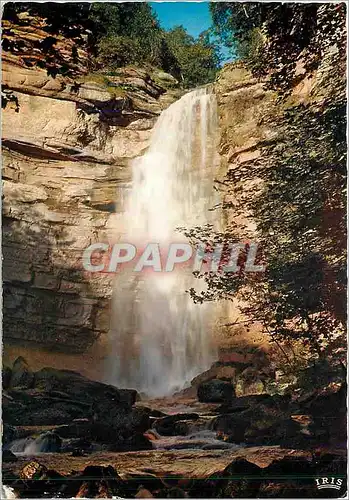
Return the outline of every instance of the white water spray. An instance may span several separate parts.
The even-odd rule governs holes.
[[[190,271],[176,268],[170,273],[149,272],[141,273],[123,272],[116,280],[112,305],[113,311],[111,335],[112,353],[108,360],[106,377],[107,381],[121,387],[135,388],[151,397],[167,395],[183,388],[192,378],[209,368],[216,355],[210,339],[214,313],[213,306],[194,304],[186,290],[199,284]],[[159,243],[163,252],[172,242],[186,242],[185,236],[177,231],[178,227],[190,228],[210,223],[219,224],[219,213],[211,210],[217,201],[213,185],[217,167],[217,113],[215,97],[205,87],[186,94],[162,113],[154,128],[149,149],[145,155],[134,160],[132,165],[133,181],[124,214],[127,231],[125,240],[143,248],[149,243]]]

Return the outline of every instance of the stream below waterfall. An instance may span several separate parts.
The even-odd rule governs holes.
[[[178,418],[178,429],[171,430],[171,436],[157,428],[156,423],[159,417],[154,418],[151,426],[145,434],[150,441],[154,450],[162,451],[181,450],[186,451],[229,450],[235,450],[244,446],[244,444],[228,443],[218,437],[216,431],[212,429],[212,422],[216,416],[215,410],[217,405],[201,403],[192,399],[176,399],[176,397],[144,401],[137,403],[136,408],[149,404],[159,415],[163,414],[165,418]],[[15,439],[3,448],[9,450],[18,457],[31,457],[44,455],[58,451],[56,444],[57,440],[56,427],[51,430],[47,426],[37,437],[32,435]],[[95,444],[90,452],[98,452],[103,451],[103,447]],[[63,440],[63,453],[69,440]]]

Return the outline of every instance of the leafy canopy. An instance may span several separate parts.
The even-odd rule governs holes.
[[[208,33],[203,33],[196,39],[190,36],[182,26],[167,33],[160,26],[155,13],[147,2],[108,3],[97,2],[92,3],[7,3],[4,8],[3,19],[14,24],[30,24],[35,17],[45,19],[45,30],[49,36],[39,45],[34,47],[24,47],[22,42],[14,36],[11,28],[5,29],[3,39],[3,50],[19,54],[23,50],[24,60],[29,62],[29,58],[24,56],[34,49],[41,54],[39,66],[46,68],[52,76],[59,74],[72,75],[79,70],[71,65],[56,48],[57,35],[62,35],[72,42],[70,61],[74,62],[77,58],[79,46],[84,46],[90,54],[90,69],[107,73],[129,64],[158,67],[172,74],[186,87],[204,84],[214,80],[220,61],[217,46],[211,42]],[[24,12],[30,15],[26,20],[23,16]]]
[[[194,300],[200,301],[240,298],[247,305],[242,308],[251,322],[260,322],[275,343],[292,342],[301,343],[306,354],[312,359],[345,360],[346,279],[346,104],[345,57],[345,5],[310,4],[214,3],[211,7],[217,32],[229,44],[249,42],[252,31],[259,29],[264,31],[263,47],[266,57],[258,61],[258,71],[268,76],[266,86],[277,90],[280,96],[275,106],[264,119],[273,128],[276,138],[269,144],[261,145],[261,157],[230,167],[224,183],[230,198],[235,199],[234,208],[236,216],[248,214],[257,226],[254,236],[259,242],[263,254],[258,256],[268,264],[265,273],[245,273],[243,254],[240,273],[207,273],[200,276],[207,282],[207,291],[199,294],[191,290]],[[297,57],[309,76],[313,68],[321,68],[309,103],[291,107],[284,105],[284,99],[298,80],[295,68]],[[231,227],[220,233],[214,233],[210,227],[192,229],[186,233],[195,242],[206,241],[212,249],[217,243],[226,243],[252,237],[247,228],[244,234]],[[247,44],[247,56],[254,71],[254,48]],[[245,198],[239,204],[239,190],[243,186]],[[258,190],[252,182],[259,179]]]

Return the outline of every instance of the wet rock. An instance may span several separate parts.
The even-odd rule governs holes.
[[[73,419],[84,415],[84,410],[80,407],[76,405],[64,403],[57,403],[47,408],[26,414],[21,420],[21,425],[57,425],[64,424],[69,422]]]
[[[86,456],[86,454],[83,449],[78,448],[76,449],[74,449],[71,454],[72,457],[81,457]]]
[[[121,438],[112,444],[107,448],[111,451],[119,452],[134,451],[141,451],[150,450],[153,448],[150,440],[145,435],[138,433],[134,435],[126,438]]]
[[[35,441],[35,445],[39,452],[46,453],[56,453],[61,451],[62,441],[58,434],[54,432],[47,432],[40,435]]]
[[[54,470],[45,467],[37,462],[32,461],[22,469],[22,481],[13,484],[16,491],[21,490],[20,497],[29,498],[40,498],[44,497],[53,498],[61,497],[61,491],[65,489],[69,483],[68,479]]]
[[[110,415],[113,419],[118,417],[119,409],[121,415],[132,411],[132,406],[137,396],[137,392],[133,390],[119,390],[112,386],[90,380],[78,373],[66,370],[58,370],[51,368],[44,368],[34,375],[34,389],[12,389],[3,395],[4,420],[9,424],[38,426],[39,425],[59,425],[66,424],[71,427],[60,430],[70,436],[74,436],[74,426],[72,421],[86,417],[92,419],[94,412],[105,420]],[[88,430],[82,430],[80,425],[75,430],[80,434]]]
[[[25,487],[25,492],[21,496],[32,498],[40,498],[44,497],[53,498],[61,497],[61,491],[64,491],[67,487],[69,483],[69,478],[65,477],[54,470],[45,468],[40,474],[24,481]]]
[[[17,431],[15,427],[12,426],[5,423],[3,425],[2,442],[3,446],[9,443],[18,437]]]
[[[297,475],[300,480],[302,476],[306,477],[310,476],[315,473],[314,466],[313,462],[303,457],[297,457],[287,456],[277,460],[273,460],[271,464],[263,470],[264,476],[267,477],[285,477],[285,475]]]
[[[259,394],[255,395],[242,396],[235,398],[230,402],[228,404],[224,404],[217,408],[218,413],[230,413],[234,412],[243,411],[250,408],[250,407],[255,406],[262,403],[264,404],[271,404],[275,401],[274,397],[268,394]]]
[[[75,419],[86,415],[89,410],[90,406],[76,399],[72,400],[66,396],[65,398],[53,396],[43,392],[34,389],[28,390],[16,390],[10,390],[7,396],[3,395],[3,417],[6,422],[12,425],[29,425],[33,426],[44,425],[57,425],[69,423]]]
[[[120,397],[120,403],[125,405],[128,407],[130,407],[134,405],[137,400],[138,402],[138,393],[136,390],[130,389],[118,389],[118,390]]]
[[[281,418],[276,420],[272,418],[270,422],[262,420],[258,420],[247,429],[245,433],[245,441],[248,444],[263,445],[279,445],[285,447],[292,447],[294,448],[306,446],[309,441],[305,435],[301,434],[301,429],[300,424],[290,418]]]
[[[183,435],[187,434],[188,430],[188,426],[186,421],[195,421],[199,419],[199,415],[195,413],[182,413],[184,414],[179,414],[167,416],[156,420],[152,426],[160,435],[167,436]]]
[[[101,423],[116,431],[122,431],[126,435],[131,435],[135,432],[143,433],[150,428],[150,420],[148,411],[140,407],[133,408],[131,412],[126,409],[121,407],[121,408],[111,402],[106,402],[101,407],[97,405],[94,409],[94,415],[93,419],[95,423]]]
[[[262,483],[258,494],[259,498],[317,498],[317,491],[314,485],[307,485],[303,486],[297,481],[291,481],[284,482],[286,481],[278,482],[274,481]]]
[[[245,433],[247,429],[249,424],[244,417],[239,414],[224,414],[226,415],[221,415],[214,419],[211,425],[212,430],[217,430],[217,438],[225,441],[231,443],[240,443],[244,442],[245,437]]]
[[[60,426],[55,429],[56,434],[57,434],[62,438],[68,439],[69,438],[76,438],[87,437],[91,435],[91,428],[92,422],[88,419],[76,419],[70,424]]]
[[[150,427],[150,420],[148,410],[141,407],[134,408],[131,412],[110,402],[102,406],[102,410],[98,407],[95,408],[94,417],[91,432],[92,439],[102,443],[107,443],[110,450],[117,451],[145,450],[152,448],[151,444],[147,438],[143,435]]]
[[[256,465],[243,458],[236,458],[232,463],[227,466],[222,475],[228,479],[222,487],[218,496],[224,498],[250,498],[257,497],[262,479],[262,470]]]
[[[75,483],[78,485],[77,490],[74,496],[77,498],[110,498],[114,496],[123,496],[124,493],[121,480],[114,468],[110,466],[105,467],[101,466],[87,466],[81,475],[75,478]]]
[[[316,494],[316,490],[314,478],[316,473],[313,462],[301,456],[295,457],[287,456],[274,461],[267,467],[263,471],[263,475],[264,479],[260,489],[260,496],[268,498],[313,498]]]
[[[253,463],[241,457],[236,457],[221,473],[216,473],[204,479],[195,481],[190,488],[190,498],[255,498],[257,496],[262,479],[262,469]]]
[[[138,392],[125,390],[120,391],[116,388],[102,383],[92,381],[75,372],[45,368],[35,374],[35,389],[17,390],[12,389],[5,397],[4,412],[4,417],[7,423],[25,426],[36,426],[53,425],[58,426],[53,433],[48,433],[35,439],[38,450],[45,452],[59,452],[62,445],[62,439],[87,439],[91,442],[105,444],[112,450],[118,451],[141,450],[147,450],[152,448],[150,441],[143,435],[151,425],[150,417],[151,409],[142,407],[132,408]],[[75,448],[66,443],[63,448],[73,452]]]
[[[87,453],[91,452],[93,448],[91,441],[85,438],[79,438],[75,439],[72,439],[64,440],[61,451],[63,452],[61,453],[67,453],[71,452],[73,457],[74,456],[83,456]]]
[[[10,367],[6,366],[3,366],[2,371],[2,386],[3,390],[5,390],[9,388],[12,375],[12,371]]]
[[[190,427],[189,422],[184,421],[180,421],[175,423],[173,431],[175,433],[172,435],[179,435],[184,436],[189,434],[190,432]]]
[[[71,398],[75,398],[79,401],[83,400],[84,403],[93,403],[97,402],[101,405],[105,401],[111,401],[131,408],[136,396],[136,391],[120,390],[112,386],[91,380],[74,371],[66,370],[60,370],[52,368],[44,368],[35,373],[35,378],[34,385],[36,389],[47,392],[58,391],[65,393]]]
[[[12,451],[8,450],[3,450],[2,455],[2,460],[4,463],[15,462],[18,460],[18,459],[14,453]]]
[[[12,374],[9,385],[12,387],[31,388],[33,385],[34,380],[34,376],[33,372],[29,368],[28,364],[24,358],[20,356],[15,361],[13,365]]]
[[[157,494],[158,499],[159,498],[189,498],[188,494],[182,489],[178,487],[172,487],[163,490]]]
[[[25,410],[25,405],[13,399],[15,398],[4,392],[2,394],[2,415],[4,422],[9,425],[17,425],[17,415]]]
[[[197,395],[200,402],[213,403],[222,403],[231,401],[235,396],[235,390],[233,385],[227,382],[220,380],[210,380],[212,381],[205,382],[199,385],[197,392]]]
[[[293,412],[298,410],[298,406],[290,401],[290,396],[281,396],[279,395],[271,396],[263,394],[261,395],[254,395],[236,398],[229,405],[223,405],[219,408],[223,412],[211,421],[211,428],[217,431],[220,438],[232,443],[245,442],[248,444],[263,445],[280,445],[286,447],[299,447],[306,446],[309,442],[309,432],[306,426],[300,423]]]
[[[203,383],[203,382],[207,382],[214,379],[218,379],[234,383],[236,378],[237,373],[237,369],[235,367],[218,363],[214,363],[209,370],[202,373],[196,377],[191,381],[191,386],[197,386]]]
[[[159,418],[167,416],[167,414],[159,410],[155,409],[150,409],[149,415],[150,417]]]
[[[193,481],[189,489],[189,494],[190,498],[219,498],[219,490],[225,480],[220,473],[218,473],[213,475],[206,478]]]
[[[156,441],[160,439],[160,435],[154,429],[150,429],[145,432],[144,435],[149,441]]]
[[[90,490],[90,486],[88,481],[86,481],[82,483],[77,493],[76,494],[75,498],[93,498],[91,495]]]
[[[342,483],[344,491],[347,484],[347,461],[346,457],[342,454],[336,454],[328,452],[319,452],[314,455],[313,461],[313,465],[317,475],[322,476],[337,476],[343,479]]]
[[[156,493],[164,488],[164,482],[158,477],[154,474],[147,473],[141,472],[130,472],[123,475],[124,486],[127,498],[134,498],[137,493],[141,490],[145,489],[150,492],[153,496],[157,497]]]
[[[333,391],[327,390],[322,394],[317,394],[301,406],[313,417],[313,422],[310,428],[311,432],[319,438],[324,443],[335,442],[342,446],[346,440],[347,428],[347,389],[346,384],[342,384],[338,389]]]

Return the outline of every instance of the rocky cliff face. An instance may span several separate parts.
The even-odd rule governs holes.
[[[173,77],[159,72],[150,75],[144,70],[136,68],[123,68],[113,77],[84,73],[84,53],[80,54],[81,63],[76,77],[48,76],[46,71],[32,68],[23,54],[17,55],[3,51],[3,78],[6,92],[14,92],[15,99],[8,103],[3,113],[3,232],[4,322],[5,356],[29,355],[23,345],[34,346],[30,360],[34,368],[40,368],[42,364],[61,367],[62,360],[56,351],[64,352],[64,365],[95,377],[99,376],[96,360],[104,356],[106,334],[109,330],[110,302],[114,278],[107,274],[89,274],[83,271],[81,257],[84,249],[93,242],[121,240],[125,230],[121,204],[131,180],[130,161],[146,150],[154,123],[161,111],[180,95]],[[264,83],[256,79],[239,63],[224,66],[215,85],[219,112],[221,135],[220,149],[221,161],[218,184],[223,199],[225,224],[239,227],[241,238],[254,238],[255,227],[244,206],[244,201],[259,189],[258,174],[248,185],[225,183],[226,174],[232,171],[241,172],[252,159],[257,165],[263,146],[277,139],[278,132],[269,118],[271,108],[276,116],[279,110],[275,93],[265,90]],[[236,302],[223,305],[223,313],[215,331],[215,339],[219,348],[231,350],[240,345],[260,345],[264,342],[259,325],[247,330]],[[304,74],[286,104],[290,106],[307,101],[314,87],[321,79],[321,70],[318,75]],[[42,36],[40,27],[31,28],[18,26],[13,35],[29,42]],[[45,348],[45,355],[40,355],[39,344]],[[60,44],[64,56],[65,46]]]
[[[5,83],[14,93],[19,102],[8,104],[4,112],[3,142],[4,154],[3,250],[4,254],[4,336],[6,344],[5,356],[24,355],[35,369],[47,364],[60,367],[64,364],[94,377],[100,377],[98,360],[105,355],[110,315],[110,300],[113,287],[113,275],[84,272],[81,261],[83,250],[93,242],[121,240],[125,230],[122,209],[122,201],[131,181],[130,160],[139,155],[147,148],[152,128],[161,110],[177,97],[179,91],[167,89],[175,83],[159,72],[151,78],[144,70],[129,68],[121,70],[118,76],[105,78],[98,75],[82,75],[74,80],[59,76],[52,78],[44,71],[25,68],[21,60],[5,54],[3,66]],[[222,157],[220,179],[232,168],[243,168],[244,161],[258,157],[260,144],[272,137],[273,132],[263,121],[264,111],[275,98],[241,66],[228,66],[222,71],[216,86],[222,136],[220,153]],[[215,332],[217,347],[230,349],[248,338],[247,343],[261,344],[259,327],[254,328],[251,335],[240,323],[242,319],[235,302],[227,305]],[[237,213],[236,199],[222,189],[226,223],[246,225],[246,214]],[[35,347],[30,355],[27,348],[31,346]],[[46,351],[40,355],[40,344]]]
[[[143,69],[123,68],[117,76],[107,79],[99,75],[70,78],[48,76],[46,71],[27,67],[23,57],[3,52],[3,80],[7,92],[13,91],[15,100],[7,104],[3,114],[3,221],[4,339],[7,346],[20,341],[21,347],[26,343],[68,353],[83,353],[98,340],[103,343],[103,339],[109,328],[109,301],[112,290],[112,275],[88,274],[83,270],[81,260],[83,250],[93,242],[114,240],[123,234],[121,207],[122,198],[130,183],[130,160],[140,154],[146,149],[154,122],[164,107],[175,98],[176,90],[166,93],[166,87],[174,84],[170,76],[158,73],[152,78]],[[26,27],[15,36],[32,37],[33,33]],[[35,29],[35,37],[40,36],[40,30]]]
[[[224,219],[226,228],[233,228],[234,234],[238,234],[240,241],[259,242],[252,214],[248,212],[248,207],[259,194],[262,183],[258,170],[267,147],[273,144],[281,144],[285,141],[283,127],[287,113],[292,113],[300,107],[314,106],[321,110],[328,97],[328,83],[331,79],[331,53],[329,49],[317,70],[306,69],[305,61],[299,60],[297,64],[297,82],[288,95],[279,96],[276,92],[267,89],[266,81],[255,79],[242,63],[231,63],[224,66],[217,79],[215,90],[217,96],[221,137],[220,145],[221,169],[217,185],[221,193],[224,210]],[[270,347],[268,335],[263,335],[261,326],[256,323],[249,327],[245,325],[246,318],[241,315],[238,302],[234,299],[226,305],[226,312],[219,333],[219,344],[229,350],[239,349],[245,344],[248,350],[252,345]],[[271,160],[269,168],[274,168]]]
[[[232,63],[224,66],[219,75],[215,84],[215,91],[217,98],[220,130],[221,136],[219,150],[221,165],[216,185],[220,192],[222,200],[224,225],[227,231],[232,226],[241,241],[257,241],[255,231],[255,225],[246,208],[245,201],[257,191],[259,181],[257,176],[247,186],[245,182],[229,182],[229,176],[231,172],[242,172],[246,163],[254,160],[258,162],[262,147],[276,136],[275,131],[266,118],[271,107],[275,104],[276,96],[274,92],[265,90],[265,82],[254,78],[242,63]],[[221,359],[225,356],[224,352],[236,351],[245,354],[267,344],[265,337],[261,334],[261,328],[259,324],[246,325],[246,317],[242,315],[238,305],[242,305],[238,300],[234,299],[225,304],[225,312],[222,317],[220,327],[217,332],[216,339],[222,351]]]

